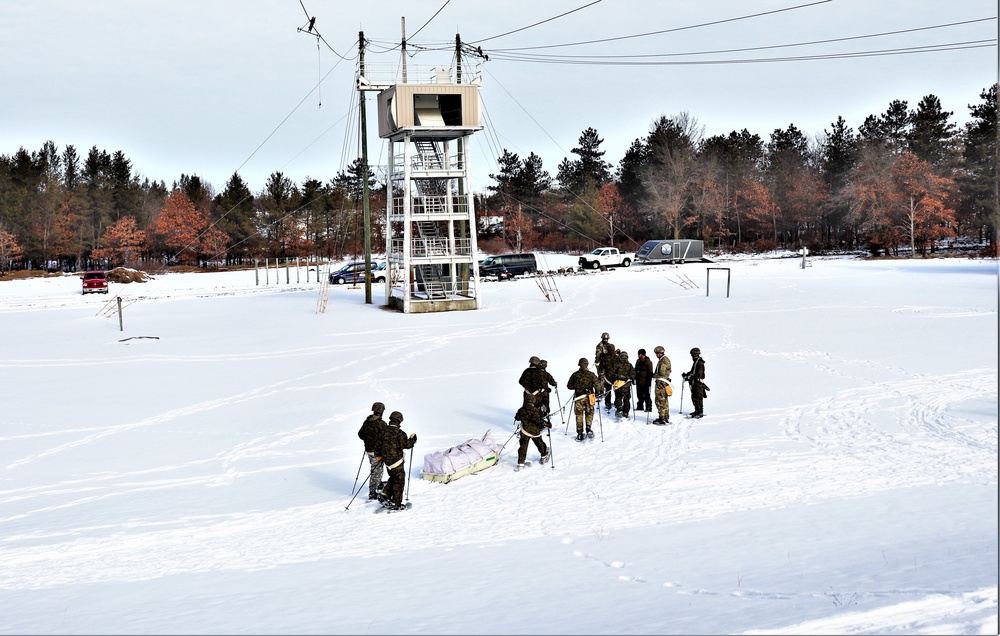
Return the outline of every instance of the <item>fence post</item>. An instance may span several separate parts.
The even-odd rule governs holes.
[[[119,319],[120,328],[120,332],[123,331],[123,327],[122,304],[122,300],[119,295],[117,298],[117,304]]]
[[[255,285],[259,287],[259,261],[256,257],[254,260],[255,272]]]

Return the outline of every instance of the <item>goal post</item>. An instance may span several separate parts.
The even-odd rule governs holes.
[[[710,289],[711,271],[724,271],[726,274],[726,297],[729,298],[730,294],[730,287],[731,275],[730,268],[715,267],[706,268],[706,296],[710,296]]]

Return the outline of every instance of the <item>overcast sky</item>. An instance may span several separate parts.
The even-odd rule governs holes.
[[[502,147],[524,156],[535,151],[552,177],[585,128],[593,126],[604,139],[605,158],[615,166],[634,139],[645,136],[653,119],[688,112],[711,136],[745,128],[767,140],[773,130],[793,124],[810,136],[818,135],[841,115],[855,131],[868,114],[881,114],[894,98],[908,101],[912,109],[924,95],[935,94],[960,125],[982,90],[997,81],[997,0],[597,0],[502,1],[456,0],[353,2],[326,0],[205,0],[201,2],[96,0],[7,1],[0,4],[0,154],[37,150],[49,138],[61,149],[72,143],[83,157],[92,145],[109,152],[122,149],[140,175],[169,185],[182,174],[198,174],[218,191],[236,170],[257,193],[271,172],[281,171],[298,184],[309,177],[327,181],[360,154],[355,85],[359,30],[371,41],[365,60],[372,65],[398,65],[403,17],[408,35],[409,66],[451,66],[456,33],[491,58],[464,73],[481,73],[487,128],[473,140],[474,190],[484,190]],[[385,144],[378,137],[374,94],[368,94],[369,151],[373,165],[385,162]],[[936,51],[886,55],[884,51],[936,46]],[[311,15],[323,41],[298,29],[306,26]]]

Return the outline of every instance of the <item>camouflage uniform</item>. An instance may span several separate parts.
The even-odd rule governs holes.
[[[547,380],[553,377],[540,367],[541,360],[536,356],[532,356],[529,361],[529,367],[523,371],[518,381],[524,390],[524,400],[523,404],[527,404],[529,397],[535,398],[535,405],[544,415],[548,413],[548,402],[547,398],[548,382]]]
[[[384,412],[384,404],[377,402],[372,407],[373,413],[367,417],[358,432],[359,438],[363,440],[366,454],[370,462],[369,491],[369,499],[376,499],[381,486],[383,471],[383,463],[378,455],[379,445],[383,432],[388,425],[380,418]]]
[[[609,367],[613,364],[614,356],[616,349],[614,345],[609,342],[609,334],[606,332],[602,334],[602,340],[597,345],[595,349],[595,357],[594,361],[597,370],[597,374],[601,382],[601,391],[605,393],[604,399],[606,408],[610,411],[611,403],[611,394],[607,374]]]
[[[628,359],[627,352],[621,351],[613,366],[612,379],[614,387],[616,415],[627,418],[630,410],[631,394],[631,390],[635,377],[635,372],[634,368]]]
[[[404,418],[400,412],[394,411],[390,416],[389,424],[384,428],[379,447],[379,454],[389,473],[389,477],[386,489],[386,496],[391,507],[400,507],[402,503],[406,474],[404,450],[412,448],[416,442],[416,434],[408,436],[399,427]]]
[[[700,357],[700,349],[694,347],[691,351],[693,363],[690,371],[683,374],[684,380],[688,382],[691,388],[691,394],[694,407],[691,417],[699,418],[704,416],[703,407],[703,401],[709,388],[704,384],[705,372],[705,363],[704,359]]]
[[[528,396],[523,406],[516,412],[514,419],[521,422],[521,426],[518,453],[518,465],[523,466],[525,462],[529,441],[533,441],[541,456],[541,463],[545,462],[548,457],[546,444],[541,438],[542,430],[547,427],[542,415],[535,405],[535,398]]]
[[[584,423],[586,427],[586,433],[592,434],[592,422],[594,415],[594,406],[591,402],[589,396],[598,394],[601,390],[600,381],[597,376],[587,368],[589,364],[586,358],[580,358],[579,363],[579,370],[572,374],[567,383],[567,388],[574,390],[574,410],[576,422],[577,439],[582,440],[584,436]]]
[[[665,351],[662,346],[657,346],[654,351],[658,361],[654,374],[655,382],[654,394],[658,417],[653,422],[657,424],[665,424],[669,422],[669,398],[666,392],[670,381],[670,376],[672,368],[670,359],[665,355]]]

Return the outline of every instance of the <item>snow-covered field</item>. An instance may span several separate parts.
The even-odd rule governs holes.
[[[998,263],[966,259],[866,261],[830,257],[802,269],[798,259],[760,259],[628,269],[554,278],[562,301],[548,302],[532,279],[482,283],[482,310],[408,315],[380,309],[383,287],[375,286],[376,305],[365,305],[363,288],[332,287],[326,313],[317,313],[318,286],[301,272],[256,286],[253,272],[163,275],[143,284],[112,284],[109,296],[80,296],[78,277],[0,282],[0,476],[0,633],[547,633],[998,633]],[[703,420],[682,418],[679,390],[672,399],[672,426],[602,417],[603,440],[578,444],[557,415],[552,434],[554,463],[515,473],[516,440],[509,441],[496,467],[446,485],[419,479],[424,455],[490,432],[500,444],[511,437],[522,392],[516,381],[532,355],[547,359],[566,402],[565,383],[580,357],[592,358],[602,330],[631,356],[662,343],[673,362],[676,389],[693,345],[703,350],[710,389]],[[404,414],[403,429],[420,437],[409,469],[411,511],[377,516],[363,494],[347,508],[363,456],[357,429],[376,399]],[[731,268],[731,295],[726,298],[726,271],[711,271],[711,295],[706,295],[706,267]],[[123,332],[111,307],[117,293],[123,296]],[[550,269],[573,262],[570,256],[548,255]]]

